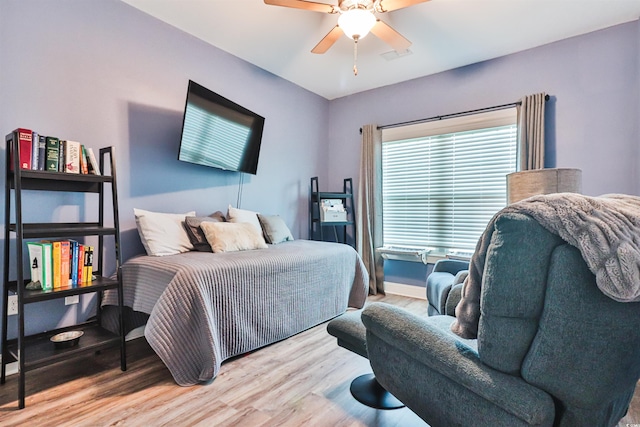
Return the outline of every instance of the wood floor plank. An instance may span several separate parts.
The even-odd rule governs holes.
[[[325,323],[288,339],[225,362],[217,378],[209,384],[186,387],[177,386],[168,370],[142,338],[128,344],[128,371],[120,372],[117,348],[101,354],[40,369],[27,374],[27,408],[17,410],[17,375],[9,376],[6,384],[0,387],[0,426],[46,425],[67,426],[226,426],[271,427],[275,426],[400,427],[423,426],[427,425],[407,408],[386,411],[369,408],[356,401],[349,392],[350,382],[359,375],[371,372],[368,360],[337,345],[335,339],[327,333]],[[401,306],[419,315],[426,315],[426,301],[389,295],[370,297],[368,301],[382,301]],[[634,398],[630,412],[619,426],[640,422],[640,389]]]

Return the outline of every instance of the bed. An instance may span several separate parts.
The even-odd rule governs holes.
[[[263,249],[224,253],[191,252],[161,257],[143,256],[130,259],[122,267],[125,305],[128,311],[149,317],[145,329],[145,336],[151,346],[163,361],[179,385],[186,386],[211,381],[216,377],[224,360],[287,338],[326,321],[342,313],[349,307],[362,308],[367,295],[368,275],[360,258],[351,246],[336,243],[302,240],[296,240],[273,245]],[[105,317],[111,307],[118,303],[115,291],[104,294]]]

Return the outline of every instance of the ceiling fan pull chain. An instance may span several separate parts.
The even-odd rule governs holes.
[[[357,54],[358,40],[358,36],[354,37],[354,64],[353,68],[354,76],[357,76],[358,72],[357,67]]]

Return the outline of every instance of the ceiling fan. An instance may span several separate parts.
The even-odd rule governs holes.
[[[401,52],[406,50],[412,43],[387,24],[377,18],[374,14],[388,12],[425,2],[430,0],[339,0],[337,5],[301,0],[264,0],[265,4],[301,9],[332,14],[339,14],[338,23],[310,52],[322,55],[344,34],[354,40],[354,74],[357,75],[356,61],[357,57],[357,43],[370,32],[388,44],[396,51]]]

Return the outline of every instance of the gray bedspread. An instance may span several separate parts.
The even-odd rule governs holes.
[[[224,360],[281,340],[326,321],[344,312],[348,306],[359,308],[363,307],[367,294],[367,273],[358,254],[350,246],[334,243],[299,240],[272,245],[267,249],[217,254],[196,252],[160,257],[142,256],[128,260],[122,267],[125,305],[136,311],[150,314],[144,336],[169,369],[177,383],[184,386],[210,381],[215,378]],[[114,292],[105,294],[102,305],[117,304]]]

